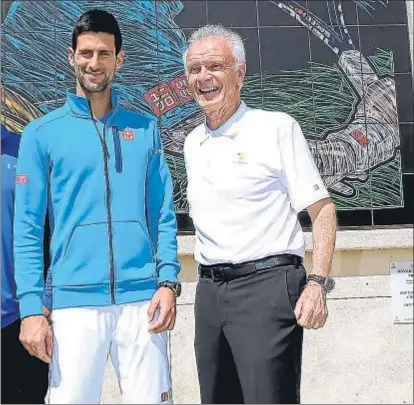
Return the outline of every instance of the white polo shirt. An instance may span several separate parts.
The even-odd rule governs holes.
[[[299,125],[293,118],[284,113],[248,108],[242,101],[237,111],[218,129],[210,130],[205,123],[198,126],[186,137],[184,151],[188,181],[187,196],[196,233],[195,259],[199,264],[238,263],[284,253],[296,254],[303,257],[305,252],[304,237],[296,214],[319,200],[329,196],[320,176]]]

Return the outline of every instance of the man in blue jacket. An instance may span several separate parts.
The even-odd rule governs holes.
[[[1,152],[2,165],[1,188],[1,234],[2,243],[1,266],[1,359],[1,403],[9,404],[20,403],[40,404],[44,402],[48,384],[48,366],[40,360],[30,356],[19,341],[20,324],[19,315],[19,306],[16,297],[16,288],[14,277],[13,254],[12,250],[13,240],[13,224],[15,177],[16,164],[20,135],[7,129],[3,124],[1,130]]]
[[[22,321],[21,340],[29,353],[51,364],[50,403],[99,403],[106,361],[110,354],[118,377],[124,403],[172,403],[172,398],[167,349],[167,331],[173,328],[175,320],[175,301],[180,292],[178,280],[179,264],[177,259],[176,220],[173,204],[171,177],[166,163],[156,122],[150,118],[127,110],[120,105],[118,96],[111,88],[111,82],[123,59],[122,38],[117,22],[111,14],[101,10],[90,10],[79,17],[74,28],[68,62],[74,67],[77,81],[75,94],[69,92],[64,106],[30,123],[23,132],[16,176],[16,199],[14,236],[15,274]],[[42,313],[42,244],[46,211],[48,209],[51,232],[51,265],[53,345],[50,326]]]

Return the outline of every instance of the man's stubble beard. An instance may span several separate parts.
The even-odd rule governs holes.
[[[85,78],[86,72],[79,69],[76,69],[76,74],[77,80],[82,89],[87,92],[92,93],[97,93],[105,91],[107,87],[111,84],[112,80],[108,75],[105,75],[105,77],[102,83],[98,84],[90,85]]]

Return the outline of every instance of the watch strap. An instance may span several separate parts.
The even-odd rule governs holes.
[[[334,282],[331,278],[319,275],[313,274],[309,274],[307,277],[307,282],[314,282],[319,284],[323,288],[325,292],[329,293],[334,287]]]
[[[179,282],[171,281],[161,281],[157,283],[157,288],[164,287],[171,289],[174,293],[176,297],[179,297],[181,294],[181,285]]]

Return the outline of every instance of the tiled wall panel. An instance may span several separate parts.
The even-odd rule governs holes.
[[[15,124],[10,117],[1,124],[20,133],[21,124],[62,104],[68,87],[74,87],[74,75],[66,60],[73,23],[79,14],[92,7],[105,8],[117,17],[124,35],[125,63],[116,78],[116,87],[125,95],[129,108],[158,115],[167,157],[175,182],[175,204],[181,231],[193,231],[186,199],[186,176],[182,152],[185,136],[202,118],[202,114],[193,100],[176,90],[186,84],[181,56],[186,48],[185,41],[194,29],[207,23],[230,26],[242,36],[246,47],[248,72],[242,92],[243,98],[249,106],[286,112],[298,120],[304,132],[323,178],[337,206],[339,225],[343,227],[412,224],[414,177],[413,91],[406,8],[405,0],[323,0],[169,1],[27,0],[2,2],[2,88],[4,97],[14,98],[15,111],[24,111]],[[166,91],[174,102],[169,106],[149,101]],[[353,154],[342,158],[339,152],[344,143],[352,146]],[[309,216],[304,211],[299,217],[304,226],[310,226]]]

